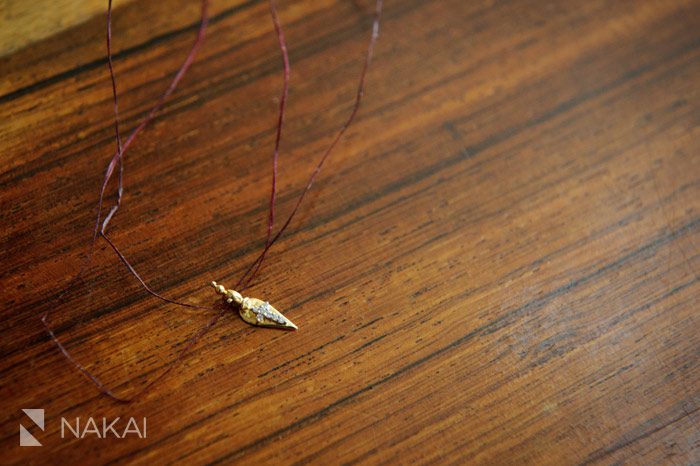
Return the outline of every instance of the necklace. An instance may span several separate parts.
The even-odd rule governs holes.
[[[288,227],[327,159],[356,116],[363,96],[367,71],[372,58],[374,46],[378,37],[383,0],[376,0],[371,37],[366,52],[352,111],[323,154],[308,179],[290,214],[276,234],[272,234],[275,219],[277,164],[289,84],[290,67],[286,44],[274,1],[269,0],[269,6],[284,63],[284,83],[278,117],[273,157],[272,184],[265,244],[261,252],[236,284],[238,291],[228,289],[212,280],[211,284],[216,293],[223,296],[226,306],[192,337],[160,374],[131,397],[121,397],[116,395],[72,356],[56,336],[48,322],[48,311],[42,315],[41,321],[52,340],[65,358],[94,384],[102,393],[119,402],[130,402],[143,395],[174,368],[197,342],[202,337],[213,328],[224,313],[233,306],[238,307],[239,314],[246,323],[265,328],[297,330],[297,326],[266,301],[250,297],[245,297],[240,293],[248,287],[259,271],[269,250]],[[123,190],[122,179],[124,154],[136,137],[153,119],[189,68],[203,40],[208,20],[207,12],[208,0],[202,0],[200,27],[195,43],[167,89],[144,118],[123,143],[120,137],[117,92],[111,52],[111,24],[112,0],[108,0],[106,41],[108,64],[111,80],[114,109],[114,127],[117,149],[106,170],[99,197],[98,210],[91,247],[84,263],[74,281],[80,280],[91,259],[98,236],[105,240],[129,271],[149,294],[165,302],[194,309],[215,310],[214,308],[182,302],[162,295],[151,289],[107,234],[107,226],[121,205]],[[107,185],[118,168],[117,200],[107,214],[102,218],[103,201]]]

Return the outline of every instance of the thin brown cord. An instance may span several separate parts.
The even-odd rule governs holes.
[[[111,47],[111,32],[112,0],[108,0],[106,36],[108,65],[111,83],[114,113],[114,125],[117,148],[106,170],[99,197],[97,218],[89,251],[77,275],[70,283],[73,284],[80,280],[91,263],[98,234],[104,238],[120,259],[148,293],[166,302],[187,307],[208,310],[217,310],[210,307],[193,305],[168,298],[156,292],[149,287],[126,258],[106,235],[106,228],[121,204],[123,193],[123,156],[128,148],[138,135],[154,118],[167,99],[172,94],[190,66],[203,41],[208,23],[208,0],[202,0],[200,25],[195,41],[182,65],[164,92],[145,117],[129,136],[122,146],[119,125],[118,96]],[[72,356],[56,336],[48,321],[49,311],[41,315],[41,321],[50,337],[64,356],[104,394],[116,401],[121,402],[133,401],[169,372],[177,361],[184,355],[186,350],[193,346],[200,337],[201,330],[194,336],[166,370],[132,397],[128,398],[117,396]],[[100,226],[101,216],[106,188],[117,164],[119,164],[118,188],[116,204],[112,207]],[[211,320],[206,329],[214,325],[223,312]]]

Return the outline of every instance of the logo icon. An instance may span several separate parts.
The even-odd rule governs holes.
[[[43,431],[45,430],[44,419],[44,409],[21,409],[33,422],[36,425]],[[19,427],[20,439],[20,446],[40,446],[42,445],[21,423]]]

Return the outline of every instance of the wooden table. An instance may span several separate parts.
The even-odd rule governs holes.
[[[388,0],[363,105],[357,119],[332,156],[288,232],[275,247],[249,295],[267,298],[301,328],[297,333],[255,329],[231,311],[155,389],[136,402],[121,405],[100,394],[59,352],[41,326],[40,315],[51,309],[50,323],[77,359],[119,394],[128,395],[155,378],[213,312],[166,305],[146,294],[102,241],[84,282],[70,285],[89,246],[102,174],[114,148],[110,87],[106,68],[102,14],[0,58],[0,169],[2,233],[1,463],[6,464],[380,464],[698,464],[700,460],[700,254],[700,1]],[[125,158],[125,202],[110,226],[112,237],[152,288],[165,295],[203,306],[222,306],[207,284],[212,279],[231,286],[259,252],[264,240],[275,118],[282,81],[281,58],[265,1],[216,0],[206,40],[196,62],[152,126],[142,134]],[[289,212],[314,164],[350,110],[371,23],[371,0],[278,0],[292,60],[290,100],[280,162],[280,219]],[[134,127],[167,84],[191,46],[199,22],[197,1],[123,3],[114,13],[115,64],[124,132]],[[147,419],[146,438],[61,435],[61,421],[116,419]],[[18,425],[22,423],[43,447],[19,447]],[[43,432],[20,409],[45,409]]]

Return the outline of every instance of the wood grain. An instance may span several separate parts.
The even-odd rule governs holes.
[[[33,0],[29,2],[22,0],[0,0],[0,57],[7,55],[33,43],[51,36],[80,24],[98,15],[104,18],[105,10],[105,2],[101,0],[84,0],[77,2],[70,0]],[[125,4],[127,0],[113,0],[113,6]]]
[[[250,328],[231,312],[157,389],[138,402],[121,406],[100,395],[56,350],[38,320],[48,309],[57,332],[77,358],[120,394],[132,393],[159,373],[211,314],[161,304],[142,291],[102,243],[86,282],[69,287],[89,243],[101,174],[113,149],[110,93],[104,55],[103,20],[100,16],[0,59],[0,216],[2,220],[1,458],[3,464],[294,464],[696,464],[700,462],[700,327],[698,320],[700,253],[700,1],[403,0],[386,2],[381,35],[360,114],[322,174],[291,228],[274,250],[250,294],[268,299],[301,328],[296,334]],[[155,290],[192,303],[214,305],[219,300],[205,285],[212,279],[231,285],[253,260],[263,241],[277,98],[282,82],[280,58],[265,1],[219,0],[212,5],[212,21],[204,47],[181,86],[126,158],[125,204],[112,223],[112,236]],[[371,1],[279,0],[293,65],[289,110],[280,163],[280,216],[289,211],[315,161],[350,110],[370,25]],[[115,10],[116,69],[124,127],[133,128],[183,60],[197,30],[197,1],[134,2]],[[60,438],[60,418],[148,417],[146,439]],[[43,447],[18,447],[18,424],[31,425],[21,408],[45,408],[46,431],[32,428]]]

